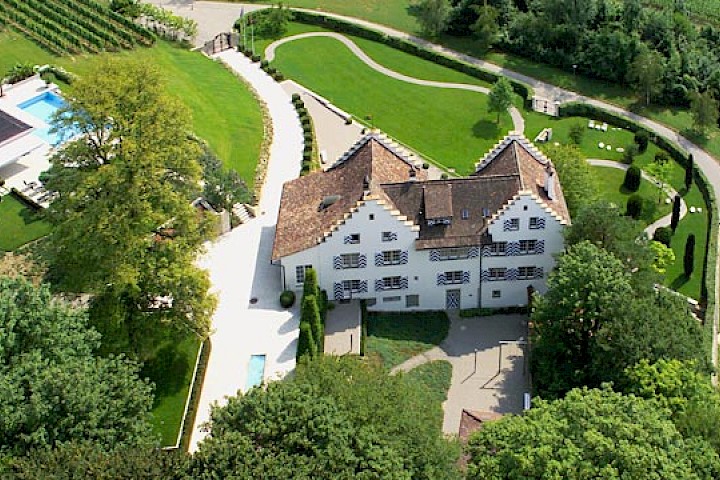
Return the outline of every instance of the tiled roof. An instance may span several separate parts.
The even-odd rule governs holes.
[[[426,178],[425,171],[415,167],[374,134],[369,134],[350,149],[350,154],[346,155],[332,167],[324,172],[316,172],[286,183],[283,188],[272,256],[273,260],[307,249],[315,245],[363,199],[366,193],[376,192],[380,183],[395,183],[409,181],[411,169],[416,178],[421,180]],[[320,206],[323,200],[327,200],[325,209]]]
[[[490,177],[475,177],[382,185],[382,189],[402,215],[406,216],[421,228],[416,245],[417,249],[480,245],[482,237],[486,232],[490,218],[484,212],[494,213],[504,206],[520,189],[519,176],[506,175]],[[427,226],[427,218],[452,217],[452,223]],[[433,214],[428,217],[428,212],[442,211],[443,215]],[[445,193],[441,198],[437,193]]]
[[[25,123],[5,112],[0,109],[0,144],[32,128],[31,126]]]
[[[499,211],[519,193],[529,192],[562,222],[569,223],[569,216],[560,185],[551,162],[540,153],[521,135],[511,134],[501,142],[478,164],[476,172],[471,177],[441,180],[425,180],[425,171],[414,166],[380,138],[372,134],[360,141],[329,170],[315,173],[286,183],[283,190],[272,258],[277,259],[312,247],[317,244],[342,221],[368,196],[379,198],[388,202],[419,229],[416,248],[421,249],[479,245],[486,234],[491,216]],[[546,171],[552,174],[554,196],[550,199],[545,189]],[[453,219],[447,224],[428,225],[427,219]]]
[[[519,175],[523,190],[532,192],[545,205],[564,223],[569,224],[570,218],[558,176],[549,160],[526,139],[522,135],[511,133],[484,157],[482,161],[477,164],[474,176],[513,175]],[[553,199],[549,198],[545,186],[547,172],[552,173],[554,186],[553,191]]]

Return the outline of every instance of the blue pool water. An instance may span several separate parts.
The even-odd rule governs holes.
[[[250,389],[261,384],[263,380],[266,360],[266,355],[252,355],[249,363],[247,380],[246,385],[246,390]]]
[[[51,123],[53,114],[59,109],[66,105],[65,101],[57,94],[50,92],[46,92],[42,94],[19,104],[17,107],[23,110],[48,124]],[[61,144],[65,140],[67,140],[72,132],[63,131],[61,132],[51,132],[51,127],[36,129],[33,133],[48,143],[54,146]]]

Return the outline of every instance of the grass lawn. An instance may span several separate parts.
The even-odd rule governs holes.
[[[155,398],[152,411],[154,431],[161,437],[161,445],[166,446],[175,445],[177,439],[186,401],[189,394],[190,384],[200,344],[199,340],[195,336],[190,336],[179,342],[169,341],[159,347],[156,358],[145,364],[141,373],[152,381],[155,385]]]
[[[141,48],[128,52],[116,53],[111,55],[125,55],[146,60],[158,66],[166,79],[170,93],[178,97],[192,112],[194,132],[208,142],[215,153],[230,167],[236,170],[251,189],[263,134],[263,127],[260,107],[250,91],[230,72],[221,65],[196,52],[192,52],[161,40],[154,48]],[[86,74],[97,65],[102,55],[70,57],[54,57],[19,35],[4,31],[0,36],[0,71],[5,71],[19,61],[39,64],[52,63],[57,64],[78,75]],[[65,86],[65,90],[72,91],[71,87]]]
[[[274,64],[287,76],[324,96],[361,120],[371,115],[376,126],[409,146],[425,157],[442,166],[455,168],[460,175],[470,173],[476,161],[488,151],[512,126],[510,116],[503,113],[499,126],[495,124],[495,114],[488,112],[486,95],[473,92],[457,91],[414,85],[387,77],[369,68],[337,40],[326,38],[309,38],[283,45],[278,48]],[[403,68],[405,72],[423,69],[424,75],[434,74],[444,68],[414,57],[411,65]],[[401,52],[384,52],[385,58],[402,59]],[[395,68],[396,64],[386,64],[390,68]]]
[[[664,201],[667,197],[663,196],[663,201],[659,204],[658,199],[659,192],[657,187],[644,179],[641,181],[641,185],[637,192],[631,192],[622,187],[625,175],[625,172],[621,170],[612,168],[593,166],[592,169],[595,174],[597,184],[600,198],[617,205],[624,211],[626,207],[629,197],[635,194],[639,194],[643,199],[643,211],[640,220],[648,225],[671,212],[671,205],[667,205]]]
[[[21,202],[11,195],[5,195],[0,198],[0,251],[12,251],[21,246],[31,241],[46,235],[50,232],[51,228],[50,224],[40,219],[38,215]]]
[[[411,370],[405,374],[405,378],[413,384],[420,384],[427,388],[428,402],[436,406],[436,422],[440,430],[442,428],[443,418],[442,404],[447,398],[447,394],[451,385],[452,373],[452,366],[448,361],[440,360],[423,364]]]
[[[368,323],[366,351],[371,360],[381,362],[385,368],[389,370],[414,356],[430,349],[440,344],[448,334],[450,322],[445,312],[388,313],[378,313],[369,313]]]

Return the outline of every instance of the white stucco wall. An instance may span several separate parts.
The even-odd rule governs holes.
[[[369,308],[373,310],[446,310],[447,290],[461,290],[460,308],[517,306],[527,304],[527,287],[531,285],[543,293],[548,274],[554,265],[553,255],[563,249],[562,224],[529,194],[522,194],[492,223],[489,229],[494,241],[544,240],[544,254],[538,255],[484,257],[439,261],[430,261],[431,250],[415,250],[417,230],[407,223],[399,214],[388,209],[381,200],[367,200],[341,225],[315,247],[283,258],[281,262],[285,270],[287,288],[301,291],[302,285],[296,283],[296,265],[312,265],[317,272],[320,286],[328,292],[329,298],[334,299],[335,284],[347,280],[359,280],[367,284],[367,292],[352,292],[352,298],[362,298],[376,301]],[[493,267],[516,268],[522,266],[543,267],[543,279],[481,282],[481,271]],[[407,252],[407,264],[375,266],[375,254],[389,249]],[[334,257],[353,253],[365,255],[365,268],[334,269]],[[444,285],[438,285],[437,275],[450,271],[469,272],[469,283]],[[390,276],[407,277],[407,288],[376,291],[375,281]],[[521,227],[516,231],[504,231],[503,224],[507,218],[519,218]],[[545,219],[545,229],[528,229],[530,217],[541,217]],[[419,295],[418,307],[406,307],[406,295]],[[360,242],[356,244],[345,244],[345,236],[360,234]],[[382,232],[394,232],[398,239],[383,242]],[[492,290],[501,290],[500,298],[493,298]],[[395,301],[387,301],[393,297],[401,297]]]
[[[554,255],[562,251],[564,244],[562,222],[530,194],[520,194],[499,216],[488,228],[494,242],[517,242],[521,240],[535,240],[544,242],[544,254],[482,257],[482,269],[487,270],[491,268],[517,268],[527,266],[539,267],[543,269],[543,279],[490,281],[482,282],[481,289],[482,306],[490,308],[514,306],[527,304],[527,287],[531,286],[538,291],[545,293],[547,277],[555,264]],[[544,218],[546,227],[540,229],[529,229],[529,222],[532,217]],[[519,229],[515,231],[505,231],[504,226],[505,220],[519,218]],[[501,297],[493,298],[493,290],[499,290]]]

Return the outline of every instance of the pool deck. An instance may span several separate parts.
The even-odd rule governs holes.
[[[25,182],[29,183],[38,180],[39,174],[51,167],[48,158],[52,150],[51,145],[44,141],[31,130],[0,144],[0,177],[5,179],[7,188],[17,188],[21,191],[25,186]],[[12,116],[36,129],[48,128],[48,124],[18,107],[21,103],[48,92],[57,92],[58,87],[53,84],[49,86],[36,75],[16,84],[3,87],[3,95],[0,99],[0,109]]]

